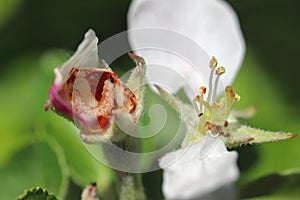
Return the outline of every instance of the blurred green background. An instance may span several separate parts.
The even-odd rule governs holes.
[[[93,0],[82,1],[34,0],[0,0],[0,108],[0,199],[13,199],[23,193],[24,189],[39,186],[47,188],[61,199],[80,199],[81,188],[93,181],[98,183],[99,195],[104,199],[116,199],[114,177],[110,169],[98,162],[86,151],[78,137],[72,124],[50,112],[44,112],[43,107],[48,95],[48,91],[54,78],[53,69],[64,62],[82,39],[83,35],[88,28],[94,28],[101,41],[126,29],[126,15],[130,0],[97,1]],[[229,2],[237,12],[247,45],[247,52],[244,64],[234,84],[235,90],[242,96],[242,100],[235,107],[242,108],[248,105],[256,105],[259,111],[254,118],[244,122],[254,126],[276,131],[300,132],[300,83],[299,78],[300,68],[298,62],[300,50],[300,2],[296,0],[246,0],[242,1],[230,0]],[[290,140],[267,144],[239,148],[239,165],[241,172],[241,177],[237,187],[242,198],[272,199],[279,198],[294,199],[300,196],[300,179],[298,171],[300,170],[300,136]],[[144,174],[143,181],[150,199],[161,199],[161,171]],[[133,66],[128,58],[116,62],[112,67],[120,74]],[[162,101],[150,93],[148,101]]]

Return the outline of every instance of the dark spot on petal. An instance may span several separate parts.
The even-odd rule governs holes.
[[[95,94],[95,97],[97,101],[100,101],[102,97],[103,88],[105,83],[105,81],[109,79],[112,83],[112,79],[113,81],[115,80],[112,76],[114,75],[110,72],[101,72],[102,74],[98,83]]]
[[[114,85],[114,79],[111,75],[109,78],[112,84],[113,83]]]
[[[225,120],[224,125],[224,127],[228,127],[228,122],[229,121]]]
[[[98,116],[97,119],[100,126],[103,130],[104,131],[106,131],[110,125],[110,117],[102,116]]]

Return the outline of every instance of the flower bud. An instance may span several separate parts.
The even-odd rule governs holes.
[[[136,94],[137,92],[122,82],[118,77],[108,66],[105,68],[97,68],[99,64],[98,51],[97,44],[98,40],[93,31],[89,30],[85,35],[83,42],[79,46],[75,53],[60,69],[56,68],[55,73],[56,76],[54,82],[49,91],[49,100],[45,106],[45,111],[50,108],[60,115],[74,122],[80,130],[82,138],[85,142],[96,142],[106,140],[112,140],[116,133],[114,133],[115,118],[113,112],[119,111],[128,113],[134,123],[138,123],[142,107],[138,104],[142,104],[142,95]],[[137,62],[137,69],[145,68],[143,59],[135,55],[133,59]],[[143,79],[144,73],[135,73],[143,77],[138,77],[130,76],[131,79]],[[133,57],[132,53],[130,56]]]

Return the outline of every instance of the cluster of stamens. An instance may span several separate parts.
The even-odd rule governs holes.
[[[199,91],[199,95],[196,96],[194,100],[194,106],[199,114],[197,115],[199,116],[198,131],[204,135],[209,131],[213,136],[217,136],[222,133],[223,127],[228,127],[228,121],[226,120],[232,108],[233,103],[240,100],[240,96],[233,92],[233,88],[230,86],[225,87],[225,97],[221,98],[217,103],[216,99],[217,91],[219,83],[220,76],[225,73],[225,68],[222,66],[217,67],[218,63],[216,58],[212,57],[209,64],[211,71],[209,79],[208,90],[205,86],[201,86]],[[207,94],[206,99],[204,96]]]

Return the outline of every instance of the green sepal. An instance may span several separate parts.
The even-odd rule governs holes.
[[[138,100],[135,111],[134,112],[134,118],[138,119],[142,116],[144,104],[144,88],[145,80],[146,66],[145,62],[143,58],[138,56],[131,53],[128,53],[129,57],[135,62],[136,66],[131,73],[130,76],[127,81],[126,86],[130,88],[131,90],[135,92],[136,95]]]
[[[195,110],[191,105],[184,103],[174,96],[170,94],[162,88],[156,85],[155,84],[156,89],[160,92],[161,96],[179,115],[185,124],[193,129],[195,129],[194,128],[198,122],[198,118],[197,115],[198,115]]]
[[[57,200],[57,199],[54,195],[49,193],[46,189],[42,189],[41,187],[35,187],[37,188],[28,189],[30,190],[25,190],[25,193],[17,198],[17,200]]]
[[[223,132],[222,133],[221,138],[227,148],[232,148],[240,146],[244,144],[256,144],[269,142],[273,142],[293,138],[297,136],[297,134],[290,133],[284,132],[276,132],[268,131],[251,127],[250,126],[242,125],[237,122],[233,122],[235,123],[229,123],[228,127],[223,129],[225,131]]]
[[[174,96],[159,86],[157,85],[155,85],[155,87],[159,92],[160,93],[162,98],[176,111],[180,114],[182,109],[181,110],[181,106],[182,102]]]
[[[227,118],[231,121],[226,128],[225,126],[221,133],[221,138],[227,148],[231,148],[238,147],[245,144],[257,144],[261,143],[272,142],[289,139],[298,136],[295,134],[283,132],[277,132],[267,131],[240,124],[237,120],[237,118],[251,118],[255,114],[256,110],[256,106],[251,106],[245,109],[237,111],[233,110]],[[195,137],[194,132],[191,130],[196,130],[196,128],[193,129],[198,122],[198,118],[196,113],[192,106],[183,103],[178,99],[157,85],[156,88],[159,92],[164,100],[174,109],[180,114],[181,114],[181,118],[187,126],[192,128],[187,129],[186,138],[182,145],[185,146],[191,142]],[[198,137],[196,140],[200,140],[204,137],[199,137],[202,135],[198,135],[199,139]]]

